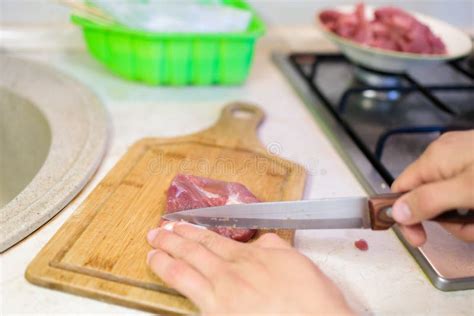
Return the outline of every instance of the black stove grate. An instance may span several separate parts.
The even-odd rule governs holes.
[[[444,64],[442,69],[432,70],[423,74],[393,74],[376,71],[359,66],[352,65],[343,55],[334,54],[297,53],[289,56],[290,63],[298,72],[311,90],[321,101],[388,184],[392,183],[395,176],[383,162],[383,152],[388,141],[396,135],[413,135],[429,133],[441,133],[452,130],[474,128],[474,75],[465,61],[460,60]],[[389,101],[415,94],[421,95],[432,108],[425,111],[439,113],[435,115],[444,119],[434,122],[425,122],[419,125],[409,124],[405,126],[403,122],[398,122],[396,127],[388,126],[384,131],[379,133],[376,142],[371,146],[352,123],[351,118],[347,112],[350,106],[359,106],[360,99],[353,101],[354,95],[382,95]],[[364,72],[368,72],[376,76],[393,78],[390,85],[384,86],[384,84],[375,86],[370,84],[353,81],[349,86],[341,89],[339,97],[330,96],[327,87],[323,87],[318,81],[320,67],[328,63],[342,65],[346,67],[360,67]],[[453,100],[444,96],[454,94],[463,96],[465,99]],[[371,102],[377,106],[388,103],[385,101]],[[424,79],[437,81],[426,83]],[[395,86],[392,82],[399,82]],[[404,101],[396,100],[400,104]]]

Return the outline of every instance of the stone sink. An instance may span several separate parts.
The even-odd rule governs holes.
[[[64,208],[84,186],[96,170],[105,152],[107,141],[107,115],[99,99],[88,89],[69,77],[47,66],[28,61],[0,55],[0,231],[0,252],[4,251],[33,232]]]

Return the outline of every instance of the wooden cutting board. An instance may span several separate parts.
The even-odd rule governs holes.
[[[170,139],[146,138],[133,145],[125,155],[99,184],[30,264],[26,272],[26,277],[30,282],[42,286],[149,311],[183,314],[196,313],[196,308],[191,302],[171,289],[150,271],[145,262],[146,255],[151,248],[146,241],[146,233],[157,225],[166,204],[166,192],[173,177],[179,172],[242,183],[262,201],[293,200],[302,198],[306,171],[300,166],[279,158],[264,148],[257,139],[256,130],[265,115],[258,107],[240,103],[233,103],[225,107],[217,123],[208,129],[192,135]],[[278,235],[293,243],[294,231],[277,230]]]

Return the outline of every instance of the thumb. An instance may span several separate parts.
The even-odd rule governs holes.
[[[411,225],[433,218],[447,210],[461,208],[471,208],[474,200],[474,192],[472,189],[472,181],[467,174],[463,174],[447,180],[424,184],[405,194],[397,200],[393,206],[393,217],[399,223],[405,225]]]

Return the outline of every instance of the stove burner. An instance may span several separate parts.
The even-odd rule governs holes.
[[[354,66],[353,69],[354,76],[357,82],[361,83],[367,86],[379,88],[386,88],[381,90],[382,89],[376,90],[368,89],[362,92],[362,95],[367,99],[371,99],[375,101],[397,101],[402,95],[399,90],[395,89],[403,86],[403,79],[399,75],[393,74],[383,73],[367,69],[360,66]],[[394,88],[393,90],[387,88]]]
[[[374,87],[381,87],[385,88],[396,87],[402,87],[402,79],[399,75],[379,72],[367,69],[360,66],[354,66],[354,74],[357,80],[362,83]]]

